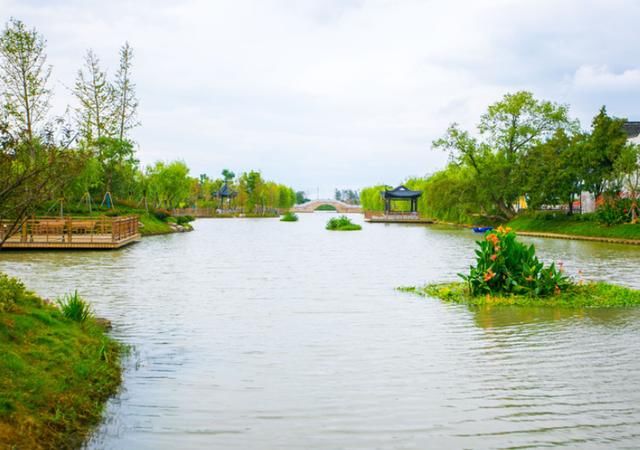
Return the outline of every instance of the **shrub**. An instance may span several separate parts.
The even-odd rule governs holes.
[[[286,212],[282,217],[280,220],[280,221],[287,222],[295,222],[299,220],[298,216],[294,213],[290,212]]]
[[[572,285],[571,280],[566,276],[552,263],[549,267],[545,268],[535,255],[535,248],[532,244],[528,247],[516,241],[516,234],[509,228],[500,227],[485,234],[484,240],[477,242],[479,248],[476,252],[477,258],[475,267],[471,265],[469,275],[459,274],[468,284],[471,295],[477,296],[487,294],[526,294],[538,297],[559,293]]]
[[[361,230],[361,226],[357,224],[352,223],[350,219],[343,215],[344,216],[335,217],[329,220],[326,226],[326,230],[343,231],[350,231]]]
[[[89,303],[84,300],[78,293],[76,289],[73,294],[65,294],[63,298],[57,301],[63,316],[68,319],[83,323],[88,319],[93,317],[93,312]]]
[[[171,214],[168,210],[160,208],[153,210],[153,214],[158,220],[165,221],[167,218],[171,216]]]
[[[186,215],[184,216],[177,216],[176,219],[176,223],[179,225],[184,225],[195,220],[196,219],[192,216]]]
[[[596,217],[599,222],[608,226],[629,222],[632,214],[632,203],[631,199],[623,198],[625,199],[615,199],[607,201],[596,210]]]
[[[10,277],[4,273],[0,273],[0,312],[9,310],[17,303],[23,299],[23,297],[27,295],[27,292],[24,286],[18,279]]]

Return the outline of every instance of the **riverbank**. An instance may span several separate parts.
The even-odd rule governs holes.
[[[64,318],[59,309],[30,292],[17,280],[0,273],[0,448],[33,449],[63,449],[80,447],[95,426],[101,419],[105,403],[118,389],[121,379],[120,356],[124,348],[106,334],[103,326],[93,319],[80,323]]]
[[[577,214],[569,216],[563,213],[533,213],[518,216],[507,223],[508,226],[522,235],[556,238],[588,240],[615,243],[640,245],[640,224],[618,224],[609,226],[601,224],[591,215],[581,215]]]
[[[640,245],[640,224],[617,224],[608,226],[600,223],[591,215],[587,214],[583,215],[577,214],[569,216],[563,213],[538,213],[525,213],[517,216],[511,220],[501,224],[511,228],[522,236],[575,240],[631,245]],[[442,221],[435,221],[436,224],[467,228],[480,225],[473,225],[466,223],[458,223]],[[501,223],[483,221],[482,225],[497,226]]]
[[[640,306],[640,291],[620,286],[599,282],[589,283],[573,286],[560,294],[543,297],[534,297],[527,295],[499,295],[471,296],[466,283],[460,282],[452,283],[444,283],[430,284],[420,287],[411,286],[398,288],[400,291],[412,293],[422,296],[437,298],[446,302],[480,306],[488,305],[495,306],[528,306],[574,308],[608,308],[636,306]]]

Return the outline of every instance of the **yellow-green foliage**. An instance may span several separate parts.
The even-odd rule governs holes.
[[[367,187],[361,190],[360,195],[360,200],[363,210],[368,211],[372,211],[379,212],[384,210],[384,202],[382,198],[380,193],[388,186],[382,185],[374,185],[376,186]]]
[[[64,317],[59,309],[47,303],[28,291],[16,280],[0,273],[0,449],[58,449],[79,448],[93,426],[100,421],[105,402],[118,388],[121,378],[120,355],[122,347],[106,335],[103,329],[90,317],[83,324]]]
[[[464,223],[473,223],[478,222],[478,218],[474,216],[475,212],[485,209],[477,191],[473,172],[466,168],[462,168],[452,164],[443,170],[437,172],[429,177],[419,177],[407,179],[402,183],[409,189],[424,192],[418,201],[418,213],[422,216],[447,222]],[[361,203],[364,210],[369,211],[379,212],[384,210],[384,202],[380,194],[385,189],[385,185],[377,185],[365,188],[361,192]],[[392,206],[396,211],[409,210],[409,202],[395,201]]]

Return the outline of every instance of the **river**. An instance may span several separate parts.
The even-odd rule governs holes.
[[[572,448],[638,448],[640,437],[640,309],[578,311],[523,308],[472,309],[395,291],[396,286],[456,279],[456,273],[468,270],[477,236],[467,230],[429,226],[364,224],[361,232],[329,232],[323,228],[331,213],[303,214],[298,223],[282,223],[275,219],[198,220],[192,233],[152,237],[127,248],[109,252],[2,252],[0,270],[18,276],[41,295],[51,298],[76,289],[93,303],[98,315],[113,320],[113,336],[131,345],[121,392],[109,402],[106,418],[87,447],[91,449],[340,449],[513,448],[553,446]],[[589,279],[608,280],[640,289],[640,248],[576,241],[525,239],[536,244],[540,257],[563,261],[568,272]]]

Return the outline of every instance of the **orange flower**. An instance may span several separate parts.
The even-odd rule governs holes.
[[[490,258],[493,262],[494,261],[496,260],[498,256],[497,254],[493,254],[493,256],[492,254]]]
[[[558,285],[556,285],[554,291],[555,295],[559,295],[561,292],[561,290]]]
[[[492,233],[488,235],[487,234],[486,240],[490,242],[494,245],[494,247],[498,245],[499,241],[499,239],[497,235],[493,233]]]
[[[533,276],[529,275],[530,276],[526,277],[526,281],[530,282],[533,281]]]
[[[489,268],[485,274],[484,277],[484,281],[487,282],[494,278],[496,274],[493,272],[491,268]]]

